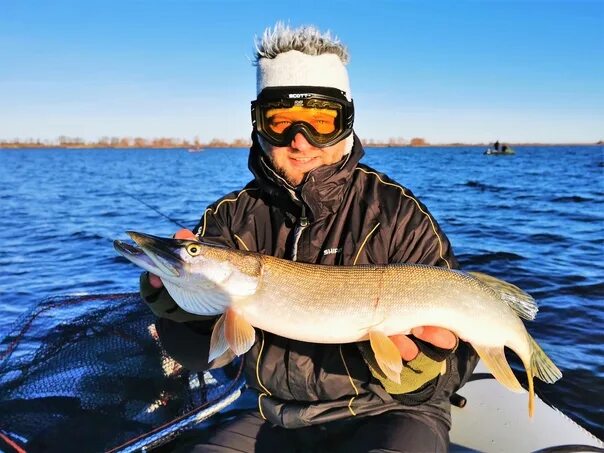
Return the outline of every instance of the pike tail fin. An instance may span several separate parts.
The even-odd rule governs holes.
[[[546,354],[532,337],[527,332],[530,348],[530,362],[529,367],[525,364],[529,389],[529,416],[532,416],[534,412],[534,385],[533,378],[536,377],[547,383],[554,383],[562,377],[562,373]]]
[[[562,377],[562,373],[532,337],[528,336],[530,345],[531,355],[530,367],[532,368],[534,376],[547,383],[554,383]]]
[[[528,294],[521,289],[514,285],[486,274],[478,272],[469,272],[467,273],[495,291],[501,299],[507,303],[522,319],[533,320],[537,314],[538,308],[536,303],[532,296]]]
[[[553,383],[560,379],[562,375],[560,371],[544,352],[531,336],[527,334],[530,347],[530,359],[529,363],[524,363],[526,369],[528,385],[529,401],[528,408],[530,418],[534,413],[535,400],[534,381],[534,376],[547,383]],[[489,370],[498,381],[509,389],[518,392],[522,390],[522,388],[512,371],[505,357],[503,347],[487,347],[472,345]]]

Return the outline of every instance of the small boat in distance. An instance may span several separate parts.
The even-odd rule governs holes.
[[[195,147],[193,148],[189,148],[187,151],[191,153],[196,153],[204,151],[204,148],[199,147]]]
[[[508,147],[505,151],[503,150],[496,151],[495,149],[489,148],[483,153],[486,155],[514,155],[516,150],[512,150],[514,149]]]
[[[492,147],[487,148],[487,150],[483,153],[486,155],[513,155],[515,154],[515,150],[509,146],[505,144],[500,145],[498,141],[496,141]]]

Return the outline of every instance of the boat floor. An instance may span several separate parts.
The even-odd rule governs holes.
[[[462,408],[452,407],[451,452],[479,451],[486,452],[535,452],[545,449],[556,451],[563,446],[576,445],[596,447],[595,449],[575,449],[558,451],[604,451],[604,443],[554,407],[547,404],[536,395],[535,402],[535,415],[530,419],[528,415],[528,392],[514,393],[505,388],[492,377],[481,361],[474,373],[474,378],[460,389],[459,394],[467,399],[467,404]]]

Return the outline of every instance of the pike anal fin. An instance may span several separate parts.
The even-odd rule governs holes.
[[[400,384],[400,376],[403,368],[401,356],[399,350],[389,337],[387,337],[384,333],[376,331],[370,331],[369,336],[370,344],[375,356],[375,358],[381,370],[386,376],[389,379],[399,384]]]
[[[253,345],[255,341],[255,331],[252,325],[241,315],[231,308],[226,310],[224,316],[224,335],[227,343],[231,350],[238,356],[239,356],[247,352]]]
[[[489,370],[498,381],[507,388],[515,392],[522,392],[522,387],[513,373],[508,363],[504,353],[504,348],[501,346],[489,347],[472,344],[474,348]]]

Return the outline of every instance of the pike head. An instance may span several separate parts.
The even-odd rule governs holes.
[[[209,316],[223,313],[235,300],[254,294],[258,285],[261,271],[261,262],[259,256],[231,249],[208,245],[196,240],[163,238],[137,232],[129,231],[129,235],[139,247],[133,246],[118,240],[114,241],[114,246],[117,252],[138,266],[160,277],[171,296],[180,307],[192,313]]]

